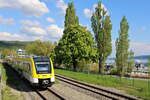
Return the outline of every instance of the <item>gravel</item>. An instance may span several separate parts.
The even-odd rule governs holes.
[[[53,88],[56,88],[54,89],[60,92],[65,96],[68,97],[68,100],[101,100],[94,97],[90,96],[92,95],[85,94],[85,93],[78,90],[74,88],[69,86],[62,82],[58,82],[60,83],[58,84],[53,85]]]

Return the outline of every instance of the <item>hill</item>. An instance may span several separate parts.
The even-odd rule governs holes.
[[[150,57],[150,55],[144,55],[140,56],[133,57],[136,59],[140,59],[144,60],[145,59],[149,59]]]
[[[27,44],[32,43],[32,42],[18,41],[0,41],[0,49],[5,49],[3,48],[11,49],[15,49],[20,48],[24,49],[25,48]]]

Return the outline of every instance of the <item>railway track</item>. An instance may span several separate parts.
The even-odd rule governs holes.
[[[35,91],[40,98],[40,99],[45,100],[67,100],[62,96],[64,95],[59,94],[59,92],[52,88],[47,88],[43,90],[36,89]]]
[[[69,78],[63,76],[56,74],[58,75],[55,75],[57,79],[66,83],[70,85],[72,85],[85,90],[90,92],[101,96],[107,98],[111,100],[139,100],[141,99],[125,94],[119,93],[106,89],[102,88],[89,84],[79,81]]]

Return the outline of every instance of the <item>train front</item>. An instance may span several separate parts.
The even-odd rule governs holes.
[[[34,85],[42,87],[46,87],[50,86],[55,82],[54,71],[53,64],[50,58],[48,57],[33,57],[34,63],[34,68],[35,70],[33,72],[33,79],[35,80],[33,80],[35,84]]]

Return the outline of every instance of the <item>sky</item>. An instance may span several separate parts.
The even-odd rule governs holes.
[[[95,9],[96,5],[99,0],[0,0],[0,40],[11,41],[32,41],[36,40],[51,41],[58,41],[61,37],[63,35],[64,23],[65,12],[68,3],[73,1],[76,9],[76,14],[79,18],[79,21],[81,25],[86,26],[88,30],[90,30],[92,34],[93,34],[91,26],[90,18]],[[129,32],[130,46],[130,50],[133,50],[136,56],[143,55],[150,55],[150,14],[149,12],[150,8],[149,3],[150,5],[150,0],[101,0],[103,4],[103,8],[109,13],[107,14],[111,16],[111,21],[113,26],[112,31],[112,37],[113,51],[111,55],[111,57],[115,56],[115,41],[118,36],[118,34],[120,22],[123,16],[126,16],[127,19],[130,27]]]

